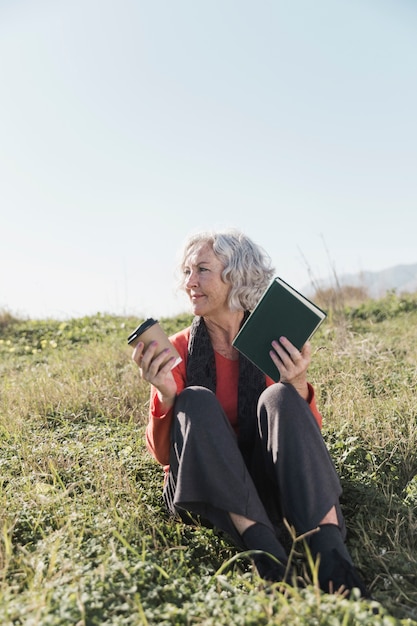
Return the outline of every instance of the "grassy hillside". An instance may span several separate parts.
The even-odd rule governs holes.
[[[295,559],[310,585],[302,591],[264,587],[249,563],[223,538],[209,529],[180,525],[166,516],[161,500],[162,471],[144,449],[143,434],[147,416],[148,387],[140,379],[125,338],[139,320],[99,316],[67,321],[21,321],[7,315],[0,316],[0,528],[0,624],[5,625],[195,625],[295,625],[417,624],[417,297],[402,298],[391,295],[382,301],[366,303],[357,308],[334,311],[313,341],[314,356],[310,372],[324,419],[324,435],[344,485],[343,507],[347,518],[349,547],[378,605],[320,593],[315,584],[315,567],[306,561],[302,543],[294,537]],[[188,324],[189,317],[161,321],[169,333]]]

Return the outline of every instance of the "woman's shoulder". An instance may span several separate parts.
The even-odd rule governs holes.
[[[181,343],[179,344],[186,342],[188,346],[188,344],[190,333],[190,326],[189,326],[173,334],[169,337],[172,343],[176,343],[174,344]]]
[[[182,359],[180,363],[175,367],[173,371],[177,384],[177,388],[179,391],[184,388],[186,377],[186,368],[188,357],[188,344],[190,332],[190,328],[188,327],[170,335],[169,339],[176,349]]]
[[[190,327],[186,327],[170,336],[169,338],[171,342],[175,347],[182,358],[184,363],[186,361],[188,352],[188,345],[190,333]]]

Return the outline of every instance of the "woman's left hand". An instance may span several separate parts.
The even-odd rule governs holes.
[[[279,341],[273,341],[270,355],[273,361],[280,373],[280,382],[287,382],[293,385],[302,397],[307,400],[309,395],[309,391],[307,381],[307,372],[311,359],[311,346],[309,342],[305,343],[300,352],[286,337],[281,337]]]

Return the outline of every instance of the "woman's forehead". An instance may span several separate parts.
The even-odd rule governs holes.
[[[214,252],[211,244],[207,242],[199,242],[190,247],[185,256],[184,264],[189,264],[194,265],[201,262],[205,260],[209,261],[217,258]]]

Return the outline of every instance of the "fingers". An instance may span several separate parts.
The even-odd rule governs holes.
[[[158,386],[168,374],[170,374],[175,357],[167,358],[169,354],[169,349],[165,349],[155,357],[148,361],[148,353],[146,352],[142,360],[142,374],[143,378],[152,384]]]
[[[311,358],[311,345],[309,341],[307,341],[302,348],[301,352],[302,356],[310,362]]]
[[[132,355],[132,358],[140,368],[142,377],[146,378],[146,374],[152,362],[157,346],[157,342],[151,342],[148,347],[144,351],[144,343],[139,341],[136,346]]]
[[[311,351],[310,344],[307,342],[300,351],[290,342],[285,337],[281,337],[279,341],[272,342],[272,348],[270,355],[280,374],[280,381],[284,383],[288,383],[292,384],[299,394],[307,401],[309,397],[309,390],[307,380],[307,372],[311,357]]]
[[[133,351],[132,358],[139,367],[142,378],[148,382],[153,384],[169,373],[172,367],[175,356],[167,360],[167,356],[170,352],[168,348],[164,350],[155,356],[158,346],[158,342],[154,341],[149,344],[145,351],[143,342],[139,342]]]
[[[132,359],[136,362],[139,367],[141,367],[141,363],[143,355],[142,356],[144,346],[144,342],[138,342],[134,348],[132,355]]]
[[[272,341],[272,349],[270,354],[281,375],[285,375],[286,380],[290,381],[294,377],[298,376],[307,371],[311,357],[311,347],[308,341],[300,351],[287,339],[285,337],[281,337],[279,341]]]

